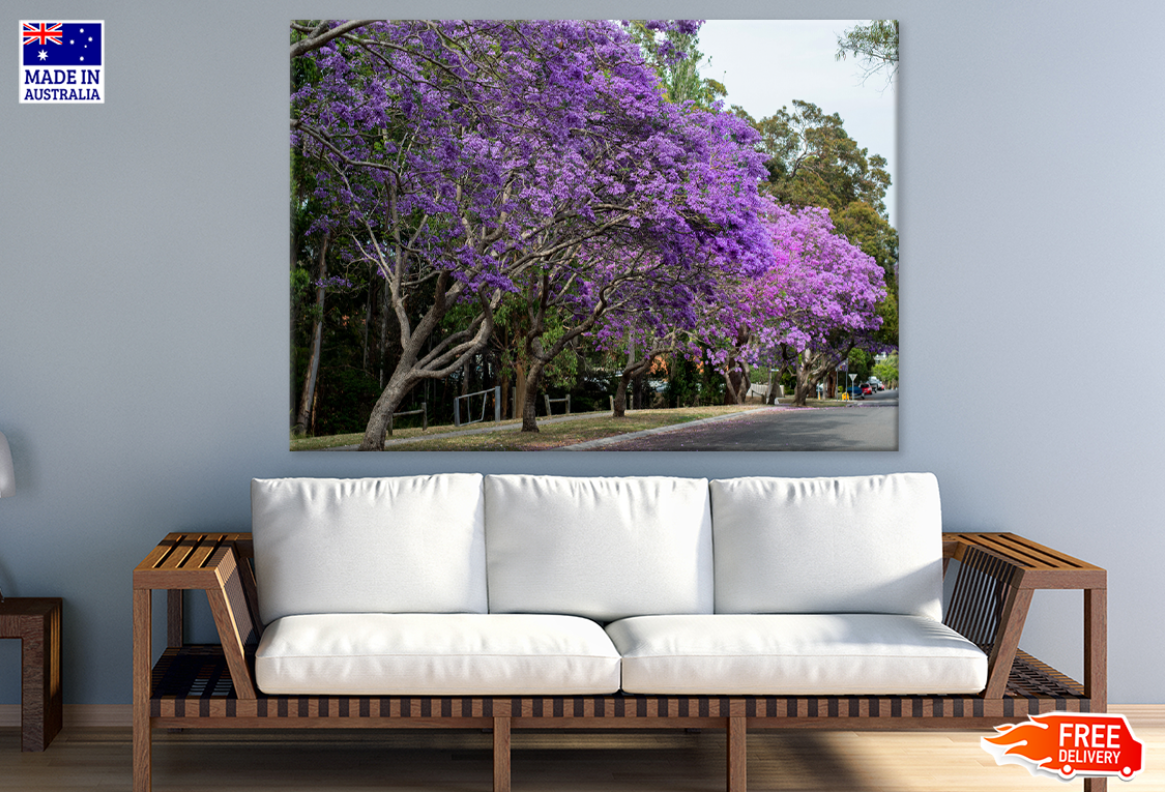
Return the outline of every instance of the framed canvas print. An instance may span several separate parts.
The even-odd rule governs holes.
[[[765,20],[296,20],[290,24],[290,447],[374,450],[898,450],[898,266],[894,169],[898,25],[893,20],[811,21]]]

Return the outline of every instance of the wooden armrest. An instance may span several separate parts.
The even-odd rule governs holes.
[[[944,622],[989,653],[988,681],[984,694],[986,698],[1000,698],[1004,695],[1032,596],[1035,589],[1084,589],[1086,598],[1085,634],[1086,644],[1086,664],[1090,669],[1097,658],[1103,655],[1105,643],[1103,633],[1103,615],[1098,619],[1086,609],[1095,601],[1097,608],[1103,609],[1107,575],[1105,570],[1012,533],[947,533],[943,535],[945,560],[956,559],[960,565]],[[1097,688],[1093,680],[1088,687]]]
[[[166,536],[134,570],[133,585],[136,590],[166,589],[172,592],[190,589],[202,589],[206,592],[237,694],[240,699],[254,699],[256,695],[247,656],[247,648],[258,641],[262,624],[258,621],[253,572],[248,562],[240,562],[235,547],[243,536],[249,546],[250,534],[195,534],[173,533]]]
[[[1015,586],[1031,589],[1106,589],[1107,570],[1012,533],[943,533],[944,556],[962,561],[969,551],[976,550],[998,557],[1018,570]]]

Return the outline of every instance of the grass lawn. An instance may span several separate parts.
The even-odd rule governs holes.
[[[609,411],[570,416],[571,420],[556,422],[539,419],[539,433],[520,433],[520,420],[502,421],[500,430],[481,433],[475,431],[494,424],[474,424],[460,427],[446,426],[431,426],[424,432],[419,428],[395,429],[386,450],[395,451],[525,451],[550,450],[573,444],[728,414],[757,409],[759,405],[717,406],[633,411],[621,420],[612,418]],[[352,434],[291,440],[291,450],[316,450],[361,443],[362,434]],[[414,441],[395,445],[391,442],[406,438]]]

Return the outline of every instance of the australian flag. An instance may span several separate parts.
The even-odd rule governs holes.
[[[22,22],[22,65],[27,66],[68,66],[97,67],[102,65],[102,44],[103,22]]]

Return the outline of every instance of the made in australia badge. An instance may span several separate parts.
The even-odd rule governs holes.
[[[102,104],[105,99],[104,21],[41,21],[20,21],[21,48],[20,89],[20,104]]]

